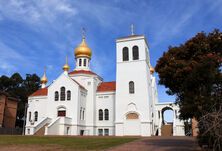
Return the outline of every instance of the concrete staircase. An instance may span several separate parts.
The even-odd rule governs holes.
[[[165,124],[167,125],[162,125],[161,130],[161,136],[173,136],[173,125],[171,124]]]
[[[39,131],[36,131],[34,135],[41,136],[43,136],[45,133],[45,127],[49,125],[47,124],[45,124],[45,125],[38,130]]]

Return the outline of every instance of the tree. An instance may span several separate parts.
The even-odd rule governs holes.
[[[28,96],[40,88],[40,78],[35,74],[27,74],[24,80],[19,73],[15,73],[10,77],[8,77],[4,75],[0,77],[0,90],[6,92],[10,94],[10,96],[14,97],[19,99],[17,111],[17,116],[20,120],[21,119],[24,117],[25,103],[27,103]]]
[[[194,37],[177,47],[170,46],[167,52],[164,52],[163,56],[159,59],[155,68],[159,75],[159,84],[165,85],[168,95],[176,95],[176,102],[180,107],[180,118],[183,119],[196,118],[199,122],[198,126],[200,130],[199,133],[199,142],[201,143],[203,139],[207,139],[206,143],[215,150],[220,150],[221,144],[218,142],[222,141],[221,135],[221,129],[216,131],[214,130],[222,127],[222,121],[217,119],[221,119],[222,95],[222,75],[221,71],[222,67],[222,34],[219,30],[215,30],[208,34],[203,32],[199,33]],[[210,127],[211,123],[216,123],[214,127]]]
[[[222,34],[219,30],[215,30],[208,34],[202,32],[197,34],[197,35],[178,47],[172,47],[170,46],[167,52],[164,52],[163,56],[159,59],[155,68],[159,75],[160,79],[159,84],[165,85],[166,88],[168,88],[167,93],[171,95],[176,95],[176,103],[178,103],[180,107],[180,118],[184,119],[193,118],[200,118],[204,112],[209,111],[209,106],[222,103],[221,100],[222,77],[221,73],[222,53]]]

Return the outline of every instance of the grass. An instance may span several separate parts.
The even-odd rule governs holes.
[[[62,149],[66,150],[102,150],[115,146],[129,142],[139,139],[135,137],[79,137],[51,136],[12,136],[0,135],[0,149],[2,145],[3,146],[12,146],[10,145],[22,146],[24,147],[25,145],[32,146],[39,146],[43,147],[45,146],[49,146],[53,147],[54,146],[58,146]]]

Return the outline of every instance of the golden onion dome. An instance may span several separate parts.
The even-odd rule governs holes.
[[[151,65],[150,67],[150,72],[152,75],[155,71],[155,70]]]
[[[81,57],[86,57],[91,58],[92,54],[91,50],[88,46],[85,40],[85,36],[84,38],[83,36],[82,41],[77,48],[76,47],[74,53],[76,58]]]
[[[64,72],[65,71],[69,71],[70,68],[68,64],[68,59],[66,55],[66,63],[63,67]]]
[[[44,70],[44,74],[42,78],[41,77],[41,82],[42,84],[46,84],[48,81],[48,80],[46,76],[46,72]]]

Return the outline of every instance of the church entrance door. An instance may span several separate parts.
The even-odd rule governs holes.
[[[66,115],[66,111],[58,111],[58,115],[57,113],[58,117],[65,117]]]

